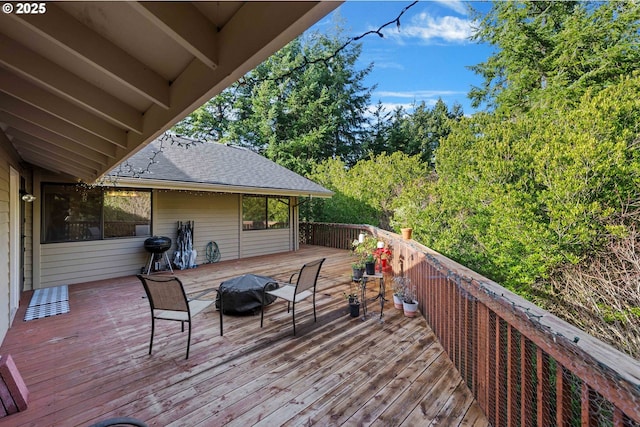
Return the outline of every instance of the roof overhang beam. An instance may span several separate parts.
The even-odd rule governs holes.
[[[218,65],[218,50],[217,45],[218,31],[191,3],[145,2],[133,2],[129,4],[175,41],[197,58],[211,70],[215,70]]]
[[[109,76],[160,107],[167,109],[170,105],[169,82],[144,64],[97,33],[89,29],[64,11],[53,2],[47,2],[47,13],[39,15],[24,15],[15,13],[7,15],[35,33],[71,53],[92,67]]]
[[[37,54],[26,47],[1,34],[0,35],[0,63],[12,71],[67,100],[75,103],[114,123],[138,134],[142,134],[142,113],[99,88],[82,79],[51,61]]]

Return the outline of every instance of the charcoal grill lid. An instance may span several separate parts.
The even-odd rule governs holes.
[[[156,253],[160,253],[164,252],[170,248],[172,242],[169,237],[161,236],[153,236],[148,238],[144,242],[144,246],[147,251]]]

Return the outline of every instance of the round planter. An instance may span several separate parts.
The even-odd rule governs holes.
[[[351,303],[349,304],[350,316],[353,318],[359,317],[360,311],[360,304],[358,303]]]
[[[402,297],[398,296],[394,294],[393,296],[394,306],[397,309],[403,309],[403,302]]]
[[[412,303],[403,302],[403,307],[404,313],[406,317],[415,317],[416,314],[418,309],[418,303],[419,302],[415,301]]]
[[[362,278],[364,271],[364,269],[360,268],[353,268],[352,271],[352,277],[354,281],[358,281]]]
[[[402,228],[401,230],[402,236],[404,240],[410,240],[412,235],[412,228]]]
[[[375,273],[375,262],[369,262],[365,263],[365,268],[366,274],[370,275],[374,275]]]

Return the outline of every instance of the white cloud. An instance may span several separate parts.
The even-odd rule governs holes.
[[[468,12],[466,7],[465,2],[458,0],[432,0],[435,2],[439,3],[440,5],[450,9],[461,15],[467,15]]]
[[[423,99],[418,102],[417,100],[414,102],[408,102],[404,103],[400,102],[381,102],[380,104],[382,107],[384,112],[391,112],[395,111],[398,107],[402,107],[405,113],[412,113],[415,106],[420,104],[420,102],[424,102],[427,107],[434,107],[437,101],[437,97],[433,99]],[[372,118],[379,105],[378,103],[367,106],[364,116],[368,118]]]
[[[376,91],[373,96],[397,98],[414,99],[434,98],[450,96],[455,95],[466,94],[463,92],[458,91],[442,90],[418,90],[414,91]]]
[[[383,35],[387,38],[392,39],[401,44],[408,40],[412,39],[431,44],[439,42],[456,43],[460,44],[470,42],[469,38],[473,35],[474,20],[452,16],[434,16],[427,12],[421,12],[411,17],[408,23],[402,22],[399,30],[394,27],[386,29]]]
[[[471,20],[451,16],[435,17],[423,12],[413,17],[409,25],[401,32],[412,38],[417,38],[427,42],[439,39],[449,42],[467,42],[472,34]]]
[[[415,107],[423,102],[428,107],[433,107],[439,99],[443,99],[445,103],[449,104],[454,101],[452,99],[466,94],[465,92],[446,90],[425,90],[403,91],[394,91],[382,90],[376,91],[372,94],[372,99],[378,99],[386,112],[392,112],[398,107],[402,107],[406,113],[412,113]],[[364,116],[371,117],[378,105],[376,100],[376,103],[369,106]]]
[[[405,66],[402,64],[395,62],[386,61],[382,61],[380,62],[375,62],[375,67],[378,68],[387,69],[391,69],[404,70]]]
[[[372,62],[375,64],[375,68],[386,69],[404,70],[405,66],[402,62],[398,62],[396,55],[392,47],[386,46],[378,48],[368,46],[363,51],[359,59],[364,64],[368,64]]]

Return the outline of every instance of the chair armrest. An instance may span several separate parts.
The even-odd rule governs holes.
[[[289,283],[289,284],[293,284],[293,278],[300,273],[299,272],[299,271],[294,273],[290,276]]]

